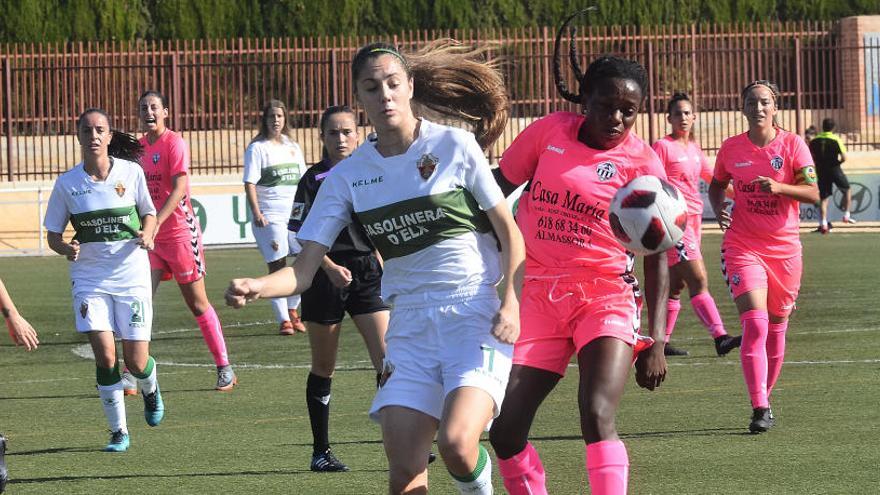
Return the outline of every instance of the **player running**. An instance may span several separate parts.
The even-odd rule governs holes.
[[[347,311],[364,340],[372,363],[377,372],[381,372],[385,351],[384,336],[388,326],[389,308],[381,298],[382,265],[361,224],[354,222],[343,229],[324,258],[312,281],[311,287],[303,293],[303,318],[308,328],[312,363],[306,386],[306,399],[313,436],[313,453],[310,470],[323,472],[348,471],[348,467],[336,458],[330,449],[329,436],[329,415],[332,377],[335,369],[342,320]],[[347,106],[333,106],[325,109],[320,121],[320,133],[323,149],[323,159],[306,172],[297,189],[295,205],[288,226],[292,233],[299,231],[305,218],[311,214],[320,216],[319,212],[310,213],[321,185],[335,166],[358,147],[358,130],[354,112]]]
[[[300,250],[294,236],[289,236],[287,224],[293,205],[298,182],[306,171],[305,159],[299,145],[295,142],[287,122],[287,109],[283,102],[274,99],[267,102],[262,109],[259,134],[248,145],[244,159],[244,190],[253,215],[252,231],[258,247],[268,266],[269,274],[286,266],[286,257],[295,254]],[[270,301],[276,320],[280,325],[280,335],[289,335],[306,330],[296,309],[300,303],[300,295],[284,298],[275,298]]]
[[[668,181],[681,191],[687,202],[688,217],[683,239],[667,252],[670,277],[670,295],[667,301],[667,314],[665,355],[670,356],[688,355],[687,351],[675,348],[668,344],[681,308],[680,297],[682,289],[687,285],[693,310],[714,340],[717,354],[721,357],[740,345],[741,337],[732,337],[727,334],[715,302],[709,291],[708,279],[701,252],[701,229],[703,205],[699,189],[700,178],[711,181],[712,169],[705,155],[694,137],[692,132],[696,117],[693,105],[686,93],[675,93],[669,102],[667,108],[667,118],[673,132],[653,144],[653,148],[664,165]]]
[[[724,141],[717,156],[713,179],[709,189],[709,200],[724,234],[722,245],[722,269],[738,311],[743,330],[741,356],[743,372],[753,409],[749,430],[753,433],[766,432],[775,422],[770,407],[770,395],[781,371],[785,349],[785,331],[799,291],[802,269],[801,244],[799,238],[799,202],[815,204],[819,196],[812,157],[803,139],[780,128],[776,121],[779,93],[777,85],[765,80],[758,80],[747,85],[742,92],[743,113],[748,121],[748,131]],[[732,182],[735,205],[730,213],[724,191]]]
[[[255,298],[285,295],[305,291],[340,231],[357,218],[384,259],[382,297],[392,305],[381,386],[370,410],[371,417],[380,423],[388,462],[391,493],[427,493],[427,456],[436,433],[441,456],[461,493],[492,494],[490,459],[478,439],[500,407],[509,370],[512,345],[519,332],[519,305],[517,295],[524,253],[522,239],[478,142],[487,147],[503,130],[509,104],[500,74],[485,59],[485,50],[471,50],[444,40],[408,57],[384,42],[361,47],[351,63],[356,95],[377,133],[326,176],[311,212],[297,235],[304,247],[293,266],[259,279],[234,279],[227,291],[227,303],[238,307]],[[413,114],[415,103],[448,117],[469,120],[477,137],[461,129],[437,124]],[[499,299],[496,286],[503,277],[507,282]]]
[[[168,116],[167,99],[160,92],[149,90],[138,99],[139,117],[145,133],[139,141],[144,150],[140,162],[144,170],[152,199],[158,209],[155,247],[149,254],[153,293],[158,289],[160,281],[176,279],[186,304],[194,316],[217,368],[216,391],[230,391],[237,383],[237,378],[229,362],[226,345],[220,321],[206,294],[204,278],[206,271],[200,228],[192,207],[188,173],[190,158],[188,146],[179,134],[167,128],[165,122]]]
[[[554,65],[557,87],[565,99],[582,106],[582,114],[558,112],[537,120],[523,131],[503,154],[496,177],[505,193],[528,181],[529,185],[520,199],[516,217],[526,242],[526,274],[522,290],[521,335],[515,347],[512,371],[501,413],[492,425],[490,439],[499,459],[499,469],[509,494],[547,494],[544,469],[537,452],[527,438],[538,407],[564,375],[573,354],[577,355],[580,378],[579,400],[582,436],[586,444],[586,462],[591,494],[625,494],[629,464],[627,452],[615,429],[615,415],[635,356],[634,347],[646,345],[639,336],[640,293],[632,271],[634,259],[615,239],[606,214],[615,191],[638,175],[666,176],[654,151],[631,131],[645,96],[647,76],[644,68],[634,61],[611,56],[598,57],[582,75],[572,62],[579,87],[577,96],[568,91],[560,70],[560,38],[574,15],[565,20],[556,41]],[[654,341],[661,342],[665,334],[665,300],[668,288],[667,266],[662,252],[645,258],[649,326]],[[653,391],[664,379],[667,368],[662,346],[653,346],[637,355],[636,378],[639,385]]]
[[[111,431],[110,441],[104,450],[110,452],[125,452],[130,443],[114,334],[121,337],[124,363],[136,378],[143,396],[145,420],[151,426],[157,426],[164,418],[164,407],[157,379],[157,367],[149,352],[153,311],[147,250],[152,249],[156,225],[156,211],[150,198],[143,171],[136,163],[142,149],[134,137],[112,130],[110,119],[104,110],[91,108],[85,111],[77,121],[77,136],[81,146],[84,161],[57,178],[50,197],[44,221],[49,248],[69,259],[76,330],[87,334],[96,362],[97,387]],[[69,242],[63,240],[63,234],[69,221],[76,233]]]

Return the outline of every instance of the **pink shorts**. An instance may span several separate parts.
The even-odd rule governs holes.
[[[179,284],[186,284],[194,282],[202,278],[205,274],[205,267],[204,254],[200,236],[194,238],[194,242],[186,240],[156,242],[153,250],[149,252],[149,258],[151,270],[162,270],[163,272],[161,280],[169,280],[173,277]]]
[[[698,260],[702,260],[701,247],[701,234],[702,218],[700,214],[688,215],[685,230],[683,238],[671,249],[667,251],[668,266],[673,266],[682,262]]]
[[[527,279],[523,284],[521,300],[521,334],[514,348],[513,363],[545,370],[564,375],[572,356],[593,340],[600,337],[615,337],[631,345],[636,343],[639,325],[640,299],[635,281],[628,283],[621,277],[597,275],[591,279]]]
[[[802,257],[800,253],[792,257],[783,259],[769,258],[764,258],[753,252],[731,247],[722,248],[721,257],[722,272],[732,296],[735,299],[748,292],[761,289],[767,290],[767,311],[771,316],[787,317],[794,309],[799,290],[802,272]]]

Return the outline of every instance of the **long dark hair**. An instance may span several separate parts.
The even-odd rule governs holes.
[[[268,126],[266,122],[266,118],[272,110],[278,108],[282,110],[284,117],[284,124],[281,130],[281,135],[285,136],[293,142],[293,134],[288,122],[290,116],[285,104],[281,101],[276,99],[271,99],[263,105],[261,110],[259,132],[251,141],[252,142],[270,139],[269,138],[269,133]]]
[[[389,43],[373,43],[360,48],[352,63],[352,76],[356,83],[359,74],[369,60],[387,54],[397,58],[413,83],[414,90],[413,101],[424,110],[449,118],[468,123],[483,149],[489,146],[504,132],[509,110],[509,101],[502,77],[498,67],[498,60],[489,56],[491,46],[469,47],[450,39],[442,39],[433,42],[415,52],[405,54]]]
[[[354,120],[356,120],[356,115],[353,109],[346,105],[335,105],[326,108],[321,116],[319,124],[319,132],[322,139],[325,131],[325,127],[330,117],[339,113],[346,113],[351,114]],[[326,160],[329,156],[326,147],[323,143],[323,139],[322,140],[322,160]]]
[[[81,122],[85,116],[93,113],[97,113],[104,116],[110,128],[111,135],[111,139],[108,145],[108,155],[112,157],[130,161],[138,163],[143,153],[143,148],[138,139],[131,135],[113,128],[111,118],[105,110],[100,108],[88,108],[80,114],[76,121],[77,132],[79,132]]]
[[[578,90],[577,94],[570,91],[562,73],[562,61],[561,46],[564,33],[568,29],[570,38],[574,39],[576,28],[570,24],[576,16],[593,11],[596,7],[591,7],[574,13],[567,17],[558,31],[554,44],[553,69],[555,84],[560,95],[570,102],[582,105],[585,97],[591,95],[598,82],[607,79],[616,78],[632,80],[639,86],[643,99],[646,95],[647,79],[647,73],[643,66],[635,61],[611,55],[603,55],[592,62],[584,73],[581,69],[580,58],[575,42],[570,42],[568,57],[570,67],[578,83]]]

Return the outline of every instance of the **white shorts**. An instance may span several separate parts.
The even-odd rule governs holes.
[[[259,227],[252,223],[252,231],[258,247],[267,264],[294,254],[299,252],[299,245],[296,241],[296,234],[287,230],[287,221],[283,222],[271,223],[265,227]]]
[[[493,288],[493,294],[425,306],[401,306],[399,297],[391,311],[389,327],[385,337],[386,347],[385,368],[390,374],[375,396],[370,412],[371,419],[378,422],[380,410],[387,406],[410,407],[440,420],[446,396],[455,389],[466,386],[479,388],[487,392],[495,402],[493,416],[497,416],[503,400],[512,363],[513,346],[499,342],[491,334],[492,321],[500,305]]]
[[[118,337],[124,340],[151,341],[151,328],[153,316],[152,297],[147,293],[142,296],[120,296],[101,293],[83,293],[73,297],[76,326],[77,331],[83,333],[93,331],[111,331]]]

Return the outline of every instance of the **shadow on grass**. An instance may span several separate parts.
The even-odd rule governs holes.
[[[99,480],[159,479],[205,478],[214,477],[247,476],[288,475],[314,475],[321,476],[322,474],[313,473],[308,469],[279,469],[271,470],[230,471],[207,473],[152,474],[97,475],[44,477],[38,478],[25,478],[13,479],[9,481],[10,485],[19,484],[28,484],[52,482],[84,481]],[[375,473],[385,473],[388,469],[354,469],[350,472]]]
[[[92,394],[81,394],[59,395],[48,395],[32,396],[0,397],[0,401],[15,400],[29,400],[60,399],[97,399],[98,397],[97,393]]]
[[[30,456],[47,454],[70,453],[79,453],[96,452],[96,447],[60,447],[58,448],[51,448],[38,450],[24,451],[10,451],[5,454],[8,456]]]
[[[672,437],[724,436],[745,434],[749,436],[749,432],[744,428],[721,427],[723,428],[715,428],[693,429],[628,433],[620,433],[619,436],[622,440],[631,439],[649,438]],[[529,441],[582,441],[582,435],[558,435],[554,436],[535,436],[529,437]]]

